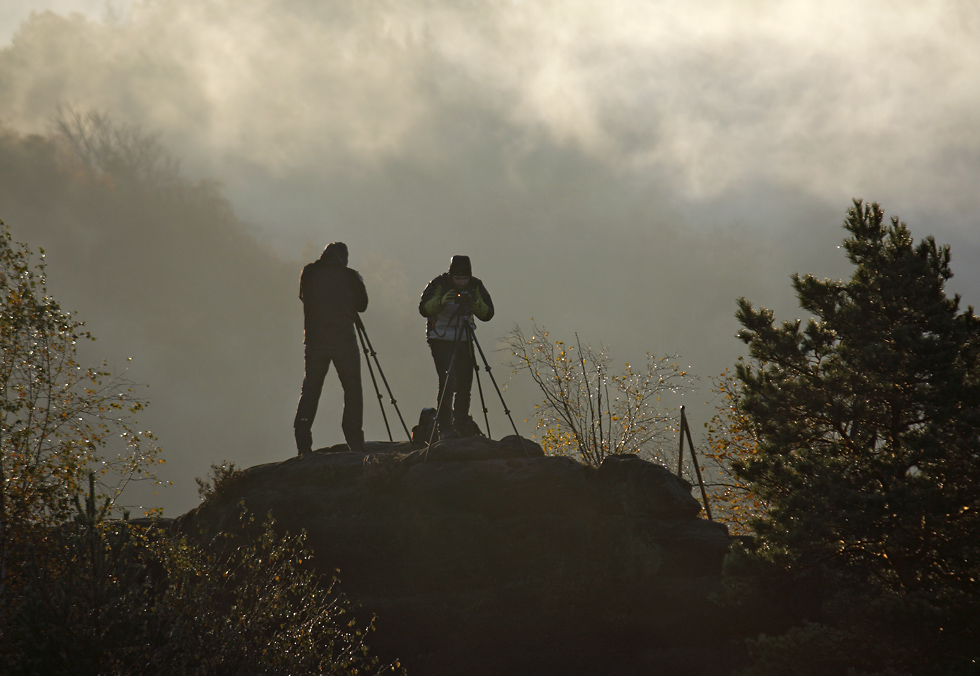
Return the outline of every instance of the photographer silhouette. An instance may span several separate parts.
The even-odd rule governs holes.
[[[474,366],[473,348],[469,338],[475,327],[472,317],[488,322],[495,315],[492,300],[482,281],[472,275],[469,256],[457,255],[452,257],[449,271],[433,279],[422,293],[419,305],[419,313],[427,318],[426,335],[439,380],[437,425],[440,438],[478,434],[480,430],[469,414]]]

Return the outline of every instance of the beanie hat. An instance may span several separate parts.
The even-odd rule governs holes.
[[[451,260],[449,272],[452,276],[471,276],[472,274],[471,262],[469,257],[464,255],[454,255]]]

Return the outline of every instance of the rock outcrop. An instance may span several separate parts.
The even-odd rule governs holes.
[[[241,501],[255,516],[273,515],[278,528],[295,533],[305,529],[317,562],[327,574],[338,568],[343,592],[378,620],[372,642],[385,658],[399,657],[413,675],[460,674],[711,673],[725,654],[702,641],[719,614],[707,596],[715,590],[729,539],[725,527],[700,518],[700,503],[691,495],[691,486],[662,467],[631,456],[611,456],[595,469],[568,458],[545,456],[535,442],[512,436],[499,441],[477,437],[436,443],[427,452],[406,444],[367,443],[367,454],[352,454],[342,446],[243,470],[226,480],[201,506],[176,520],[183,532],[209,536],[238,529]]]

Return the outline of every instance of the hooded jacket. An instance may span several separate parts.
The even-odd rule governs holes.
[[[443,306],[440,301],[445,293],[456,288],[450,273],[446,272],[433,279],[426,287],[421,296],[419,306],[419,313],[427,318],[426,335],[429,340],[445,340],[452,341],[456,339],[457,332],[465,318],[471,315],[462,311],[458,303],[450,302]],[[488,321],[494,316],[494,308],[492,300],[482,281],[478,278],[471,276],[468,284],[463,290],[469,293],[471,300],[471,309],[472,315],[483,321]]]
[[[318,260],[304,267],[300,278],[299,297],[303,301],[304,315],[305,344],[309,347],[328,349],[356,346],[355,322],[357,314],[366,310],[368,302],[367,292],[362,278],[358,272],[347,267],[348,254],[346,245],[337,242],[329,245]]]

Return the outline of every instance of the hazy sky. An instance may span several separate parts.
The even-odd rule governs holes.
[[[0,215],[18,238],[48,248],[53,290],[87,321],[111,359],[133,354],[132,376],[151,385],[149,424],[160,434],[174,487],[152,498],[175,514],[196,503],[193,479],[223,457],[245,466],[282,459],[293,452],[290,424],[302,374],[300,305],[294,294],[300,267],[332,240],[345,240],[372,296],[365,320],[408,419],[430,401],[435,380],[415,306],[424,283],[447,267],[451,254],[468,253],[498,305],[497,317],[479,333],[489,348],[517,322],[526,327],[533,318],[559,334],[609,346],[616,362],[638,361],[645,351],[677,354],[701,380],[701,390],[687,396],[692,409],[708,398],[707,383],[742,353],[733,314],[738,295],[795,317],[789,274],[847,275],[839,227],[852,196],[878,201],[922,237],[930,234],[953,247],[954,290],[969,304],[980,304],[980,124],[980,6],[971,1],[711,1],[683,3],[629,0],[483,1],[166,0],[104,3],[36,0],[0,10],[0,120],[30,154],[29,134],[49,135],[59,106],[100,112],[154,134],[179,162],[185,180],[215,179],[231,208],[218,229],[205,219],[206,249],[180,213],[120,209],[109,218],[51,203],[40,170],[34,183],[0,185]],[[339,442],[339,387],[331,376],[314,433],[317,445]],[[515,380],[508,391],[520,422],[531,414],[534,395]],[[129,260],[126,298],[108,281],[107,264]],[[368,438],[385,436],[369,390],[366,402]]]

